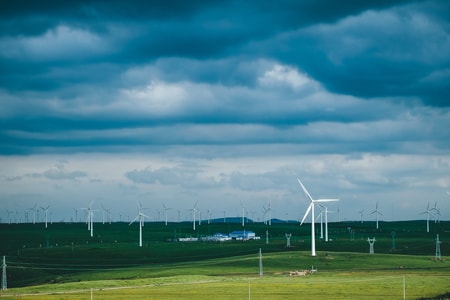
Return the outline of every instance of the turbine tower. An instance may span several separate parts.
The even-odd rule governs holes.
[[[37,223],[36,222],[36,216],[37,208],[37,204],[35,203],[34,207],[30,208],[29,211],[30,209],[33,213],[33,224]]]
[[[171,208],[166,207],[164,203],[162,203],[165,214],[165,226],[167,226],[168,222],[168,210],[169,210],[173,209]]]
[[[189,210],[192,212],[193,216],[193,228],[194,232],[196,230],[195,223],[196,219],[196,215],[197,205],[198,201],[196,201],[192,209]]]
[[[73,209],[75,212],[75,218],[74,222],[77,223],[78,221],[78,209],[74,208]]]
[[[364,210],[361,210],[357,212],[360,214],[360,222],[363,223],[363,216]]]
[[[242,213],[242,224],[243,228],[245,226],[244,222],[245,218],[245,207],[242,201],[239,203],[241,203]]]
[[[378,209],[378,201],[376,204],[376,209],[370,214],[374,214],[375,212],[376,218],[376,229],[379,229],[378,216],[378,215],[382,215],[382,214]]]
[[[87,213],[87,219],[88,229],[90,232],[90,236],[93,237],[93,214],[94,210],[92,210],[92,208],[93,202],[91,202],[88,208],[79,208],[86,211]]]
[[[328,211],[328,207],[325,207],[325,241],[327,242],[329,241],[328,234],[328,213],[330,213],[330,211]]]
[[[315,234],[314,221],[315,223],[314,209],[315,203],[330,202],[340,201],[338,200],[340,199],[313,199],[309,193],[300,180],[301,179],[297,179],[304,192],[307,196],[311,202],[307,209],[303,218],[300,225],[302,225],[310,211],[311,213],[311,252],[312,252],[311,256],[316,256],[315,245]]]
[[[144,221],[144,218],[150,218],[144,214],[143,214],[142,210],[143,210],[142,206],[139,202],[138,210],[138,214],[129,224],[129,226],[137,220],[139,220],[139,247],[142,247],[142,229]]]
[[[47,207],[41,207],[41,208],[45,213],[45,228],[47,228],[48,212],[50,205],[45,206]]]
[[[320,239],[323,239],[324,238],[323,233],[323,210],[321,210],[325,207],[324,206],[319,204],[319,208],[320,212],[317,217],[315,221],[317,221],[318,218],[320,218]]]
[[[431,210],[429,207],[429,202],[428,202],[426,211],[425,211],[419,214],[427,214],[427,234],[429,231],[429,221],[432,208]]]
[[[437,202],[435,202],[435,204],[434,208],[430,209],[434,211],[435,211],[434,217],[435,221],[435,223],[440,223],[440,210],[437,206]]]

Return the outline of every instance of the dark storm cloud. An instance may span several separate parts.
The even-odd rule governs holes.
[[[368,98],[382,96],[396,96],[419,97],[425,104],[440,106],[448,106],[449,77],[450,59],[450,38],[448,18],[448,4],[440,2],[423,6],[413,4],[395,8],[388,11],[376,11],[370,10],[357,16],[350,16],[333,24],[319,24],[282,35],[277,39],[279,43],[275,49],[276,55],[288,62],[302,67],[306,72],[319,81],[328,89],[334,92]],[[431,9],[434,13],[427,14],[422,11],[423,7]],[[268,48],[273,43],[269,40]],[[440,8],[445,12],[439,14]],[[431,76],[435,80],[428,80]]]
[[[0,12],[0,116],[2,153],[28,153],[38,148],[45,152],[51,149],[105,149],[109,147],[183,144],[298,143],[317,142],[317,147],[334,142],[342,152],[345,142],[359,142],[357,150],[373,148],[394,149],[386,145],[380,146],[379,142],[399,138],[398,142],[409,141],[401,132],[416,132],[430,115],[440,115],[432,126],[444,140],[447,135],[438,129],[446,120],[446,112],[416,112],[413,108],[422,104],[439,107],[448,107],[450,50],[448,4],[437,1],[309,1],[256,2],[224,1],[127,1],[7,1]],[[366,142],[372,137],[370,128],[387,129],[387,124],[399,128],[386,135],[373,135],[380,139],[369,146]],[[411,138],[421,140],[425,133],[420,131]],[[415,118],[408,119],[404,110],[410,110]],[[410,128],[403,125],[411,120]]]

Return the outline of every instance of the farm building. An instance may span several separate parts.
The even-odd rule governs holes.
[[[233,239],[240,240],[245,240],[256,239],[256,236],[254,232],[253,231],[249,231],[243,230],[245,231],[234,231],[229,234],[229,237]]]
[[[212,236],[208,236],[202,237],[202,241],[216,241],[221,242],[231,240],[231,238],[227,235],[220,233],[216,233]]]

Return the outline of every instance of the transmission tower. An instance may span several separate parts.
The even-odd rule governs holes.
[[[290,238],[291,240],[292,235],[291,233],[287,234],[286,232],[285,236],[287,240],[286,248],[287,247],[291,247]]]
[[[435,259],[440,260],[441,260],[441,256],[440,245],[441,243],[439,239],[439,234],[437,234],[436,241],[436,250]]]
[[[369,252],[370,254],[374,254],[374,244],[376,240],[375,241],[375,237],[372,239],[368,238],[368,240],[367,240],[370,246]]]
[[[6,268],[6,260],[5,256],[3,256],[2,271],[2,284],[1,289],[3,290],[7,290],[7,285]]]

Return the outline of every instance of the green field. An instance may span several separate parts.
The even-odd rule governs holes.
[[[234,230],[242,230],[242,225],[235,223],[204,223],[193,232],[191,223],[147,223],[143,229],[144,247],[138,248],[138,227],[123,223],[103,224],[95,223],[94,228],[94,237],[90,237],[85,224],[60,223],[51,225],[46,229],[40,224],[0,224],[1,255],[6,255],[8,289],[0,294],[5,299],[86,299],[92,295],[95,299],[205,299],[213,297],[219,299],[401,299],[415,299],[436,297],[450,292],[450,266],[447,262],[450,236],[450,222],[432,223],[427,234],[424,220],[407,222],[380,222],[380,230],[376,230],[373,222],[342,222],[329,224],[330,242],[323,242],[318,231],[316,237],[317,257],[310,257],[310,226],[306,224],[300,227],[297,223],[274,223],[270,226],[259,223],[249,223],[244,227],[260,236],[261,240],[216,242],[173,242],[176,237],[198,237],[218,232],[227,233]],[[294,277],[289,276],[290,271],[312,269],[318,270],[311,275]],[[440,235],[442,260],[435,260],[435,243],[436,234]],[[370,255],[367,237],[376,237],[375,254]],[[262,252],[263,277],[259,272],[259,248]],[[291,247],[287,249],[285,233],[292,233]],[[270,233],[268,243],[265,238],[266,230]],[[395,241],[391,238],[395,231]]]

